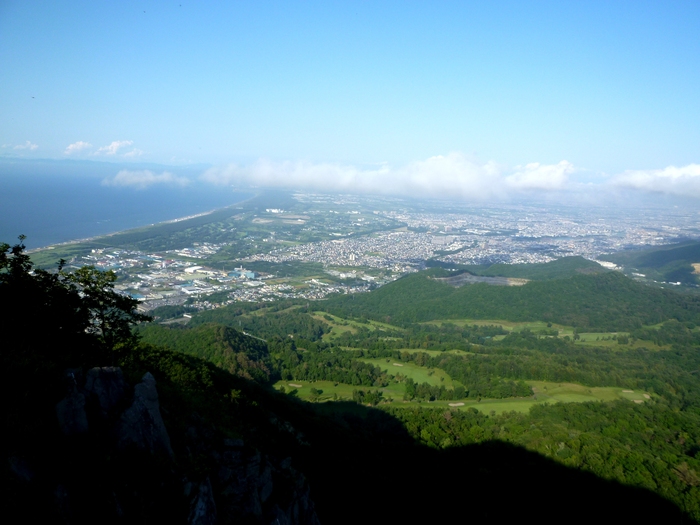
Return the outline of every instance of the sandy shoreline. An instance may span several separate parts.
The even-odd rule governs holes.
[[[106,238],[126,232],[143,228],[147,228],[160,225],[180,222],[208,215],[246,202],[260,195],[258,192],[256,194],[247,199],[242,200],[220,208],[216,208],[208,211],[186,216],[141,226],[99,235],[56,243],[41,247],[26,250],[27,254],[35,253],[46,250],[51,250],[58,247],[89,242],[99,239]]]

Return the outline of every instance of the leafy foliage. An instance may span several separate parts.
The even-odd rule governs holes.
[[[579,256],[565,257],[546,263],[524,264],[494,264],[485,269],[478,268],[473,273],[486,276],[498,276],[529,279],[536,280],[546,280],[571,277],[580,274],[589,274],[602,273],[607,271],[597,263]]]
[[[204,430],[224,436],[238,436],[279,457],[292,457],[311,482],[321,515],[331,521],[366,522],[370,501],[405,496],[405,486],[392,479],[439,480],[449,468],[464,473],[458,484],[425,483],[421,493],[431,501],[451,501],[466,490],[488,505],[469,511],[486,521],[495,503],[510,497],[519,510],[538,495],[535,491],[548,482],[561,509],[569,509],[590,495],[590,508],[621,508],[626,516],[647,517],[644,509],[654,508],[663,516],[685,519],[655,493],[677,504],[695,519],[700,519],[700,377],[700,347],[696,332],[697,304],[693,298],[641,288],[616,274],[582,275],[510,289],[474,285],[455,290],[418,274],[365,296],[327,301],[335,310],[403,325],[403,329],[356,328],[326,342],[330,325],[311,316],[300,304],[239,305],[196,315],[190,327],[141,326],[138,331],[146,343],[121,330],[139,319],[131,302],[114,296],[112,276],[88,268],[79,273],[34,271],[21,244],[0,249],[0,290],[3,300],[3,372],[6,380],[22,376],[26,384],[7,393],[5,419],[11,451],[31,455],[39,465],[66,454],[55,427],[55,403],[66,393],[60,377],[68,366],[78,373],[96,365],[119,364],[132,385],[147,371],[156,376],[163,413],[181,469],[193,479],[217,465],[200,463],[190,435]],[[472,410],[395,408],[385,404],[385,385],[403,380],[408,398],[427,400],[531,395],[524,381],[537,379],[642,388],[654,396],[641,406],[628,402],[569,404],[534,407],[529,414],[485,414]],[[507,334],[497,326],[417,325],[411,320],[451,316],[492,318],[517,317],[519,307],[524,318],[578,319],[582,326],[631,326],[630,338],[649,342],[649,348],[583,348],[554,336],[524,331]],[[355,385],[354,402],[303,404],[292,396],[278,394],[260,384],[279,377],[288,380],[324,380]],[[455,381],[455,388],[416,383],[359,360],[380,357],[443,370]],[[90,449],[100,483],[129,479],[131,464],[113,460],[104,450]],[[393,517],[452,517],[465,511],[445,505],[436,510],[430,506],[386,511]],[[144,483],[159,488],[170,473],[149,467]],[[654,492],[639,492],[583,475],[583,471]],[[363,481],[370,470],[383,490],[367,491]],[[676,318],[657,328],[642,327],[648,320]],[[343,504],[350,497],[364,503],[349,511]],[[70,470],[69,462],[57,462],[55,472]]]
[[[389,376],[378,367],[357,360],[349,353],[332,349],[328,344],[301,340],[296,343],[292,340],[276,339],[269,342],[273,365],[282,380],[295,380],[314,381],[323,380],[359,386],[386,386],[389,381]]]
[[[601,477],[648,488],[676,502],[697,518],[700,518],[700,454],[700,416],[675,411],[662,405],[635,406],[626,401],[611,403],[562,404],[534,407],[530,414],[508,413],[497,416],[489,416],[472,409],[466,411],[431,409],[384,409],[400,420],[414,438],[431,447],[438,448],[462,446],[497,439],[520,445],[570,466],[594,472]]]
[[[266,343],[254,338],[246,336],[234,329],[225,326],[210,324],[199,325],[192,328],[172,327],[151,324],[140,327],[138,333],[144,342],[163,347],[167,347],[178,352],[202,358],[231,373],[247,379],[253,379],[265,383],[270,380],[269,357]]]
[[[641,285],[615,272],[591,275],[577,275],[570,278],[531,282],[523,286],[505,287],[482,284],[467,285],[456,289],[430,278],[444,273],[434,269],[402,278],[369,294],[339,297],[328,300],[325,308],[335,315],[349,317],[364,317],[380,321],[389,316],[394,324],[406,326],[412,323],[443,319],[502,319],[512,321],[543,321],[600,331],[632,330],[644,325],[655,324],[673,318],[679,321],[700,322],[700,297],[688,296]]]
[[[181,317],[185,314],[191,314],[196,312],[196,309],[185,305],[164,305],[151,310],[150,313],[155,321],[161,321]]]
[[[264,315],[247,314],[245,307],[234,305],[202,312],[192,318],[190,325],[194,326],[207,323],[216,323],[221,324],[245,331],[257,337],[265,339],[279,336],[306,339],[312,341],[319,340],[324,334],[329,332],[330,328],[327,323],[315,319],[294,307],[277,312],[271,311]]]
[[[87,310],[90,316],[90,322],[85,331],[98,337],[109,349],[119,342],[124,343],[132,337],[131,326],[150,319],[147,315],[141,314],[136,311],[137,301],[128,295],[116,293],[113,288],[118,276],[112,271],[102,272],[91,266],[83,266],[74,272],[62,275],[66,280],[74,285],[81,295],[81,308]]]
[[[149,318],[136,311],[137,301],[114,291],[116,276],[113,272],[101,272],[92,267],[84,267],[72,273],[63,270],[63,260],[59,264],[56,272],[51,272],[41,269],[33,270],[31,261],[22,242],[25,238],[20,235],[20,242],[11,248],[6,244],[0,244],[0,295],[3,299],[0,327],[11,339],[14,345],[29,345],[35,348],[71,345],[84,346],[88,342],[108,349],[131,340],[131,326]],[[41,333],[28,337],[23,337],[38,326],[42,326]]]
[[[449,323],[443,323],[439,326],[430,324],[411,324],[400,330],[376,330],[372,331],[365,327],[361,326],[356,327],[354,332],[347,331],[334,337],[333,342],[339,346],[345,346],[358,348],[389,349],[415,349],[448,350],[456,349],[467,350],[474,344],[486,344],[495,336],[508,334],[509,332],[499,325],[487,325],[459,326]]]

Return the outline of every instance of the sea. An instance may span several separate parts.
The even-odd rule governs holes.
[[[185,186],[154,185],[143,189],[105,185],[103,181],[112,177],[119,171],[119,167],[94,164],[47,162],[14,162],[0,161],[0,243],[15,244],[20,233],[26,236],[24,244],[30,249],[112,233],[202,213],[234,204],[250,198],[253,194],[213,185],[199,181],[196,175],[202,171],[190,168],[179,170],[179,175],[190,178],[191,182]]]

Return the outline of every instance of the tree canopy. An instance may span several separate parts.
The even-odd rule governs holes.
[[[46,351],[50,348],[91,345],[109,349],[132,338],[131,326],[150,318],[136,311],[137,301],[114,290],[115,274],[111,271],[103,272],[89,265],[72,272],[65,271],[65,261],[61,260],[55,271],[34,269],[30,258],[25,250],[24,236],[20,236],[18,243],[11,247],[5,243],[0,243],[0,328],[7,342],[11,342],[14,348]]]

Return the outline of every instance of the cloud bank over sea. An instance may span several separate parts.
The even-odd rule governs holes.
[[[262,159],[248,166],[241,166],[234,164],[210,168],[201,175],[203,181],[221,185],[252,185],[262,187],[282,187],[312,189],[317,191],[361,193],[413,197],[448,198],[479,200],[499,198],[508,193],[520,192],[560,190],[566,187],[570,175],[576,171],[571,163],[563,161],[553,165],[534,163],[508,170],[494,162],[481,163],[460,153],[451,153],[447,155],[439,155],[397,167],[386,164],[371,168],[362,168],[334,163],[314,163],[303,161],[288,161],[278,162]]]
[[[599,173],[565,160],[553,163],[532,162],[514,166],[510,166],[494,161],[482,161],[459,151],[399,165],[384,163],[372,165],[355,165],[346,163],[259,159],[246,164],[204,165],[162,165],[128,161],[100,162],[86,159],[22,161],[28,166],[35,161],[43,173],[49,163],[67,176],[73,172],[98,177],[103,187],[143,190],[153,187],[169,188],[232,186],[238,188],[274,188],[325,193],[346,193],[475,202],[534,200],[573,203],[572,198],[583,204],[592,204],[606,200],[609,204],[631,198],[660,203],[659,198],[684,201],[690,204],[700,199],[700,163],[649,169],[626,170],[616,174]],[[79,142],[70,145],[70,150],[87,151],[92,144]],[[4,162],[18,162],[5,157]]]
[[[190,184],[190,179],[182,176],[178,176],[168,171],[164,171],[158,174],[150,170],[121,170],[112,178],[104,178],[101,185],[108,186],[133,187],[137,189],[145,189],[154,185],[183,186]]]
[[[276,161],[261,159],[249,165],[231,164],[209,168],[201,175],[200,180],[217,185],[252,186],[266,188],[286,188],[325,192],[340,192],[399,196],[417,198],[438,198],[479,201],[566,194],[571,193],[604,196],[630,190],[639,194],[651,194],[660,193],[675,196],[700,198],[700,164],[660,169],[626,171],[616,175],[598,175],[593,182],[585,180],[590,173],[566,160],[553,164],[531,163],[510,168],[493,161],[481,162],[460,153],[451,153],[447,155],[439,155],[397,167],[387,164],[366,168],[336,163],[316,163],[305,161]]]

